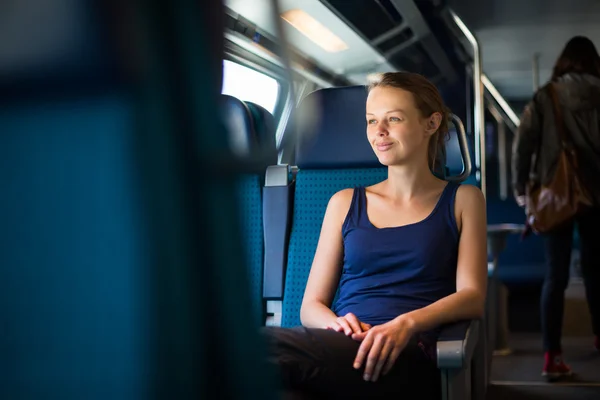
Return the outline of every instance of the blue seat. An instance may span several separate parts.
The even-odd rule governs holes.
[[[147,261],[144,248],[151,248],[144,235],[139,209],[141,205],[135,173],[131,167],[134,150],[131,132],[134,120],[131,104],[119,96],[109,95],[86,100],[30,101],[22,105],[4,106],[0,116],[3,132],[0,136],[0,175],[3,183],[0,216],[2,220],[0,271],[3,330],[0,346],[4,355],[0,364],[3,381],[1,392],[8,398],[58,397],[72,399],[101,392],[115,399],[126,388],[131,389],[130,398],[138,398],[133,388],[145,382],[143,371],[147,321],[139,308],[147,301],[145,283],[148,278]]]
[[[230,145],[241,160],[253,160],[258,153],[263,156],[258,164],[253,164],[252,168],[258,168],[257,172],[245,173],[238,178],[237,189],[242,235],[254,313],[253,319],[257,326],[264,325],[265,319],[265,305],[263,299],[263,273],[264,247],[262,189],[264,182],[264,172],[269,164],[277,163],[277,152],[275,142],[275,124],[273,116],[264,108],[251,102],[245,102],[228,95],[222,95],[222,112],[229,134]]]
[[[237,159],[243,160],[249,158],[254,150],[258,147],[258,140],[254,125],[253,115],[246,103],[235,97],[223,94],[221,97],[221,114],[227,130],[228,134],[227,140],[231,149],[235,154]]]
[[[319,90],[307,96],[300,105],[297,114],[297,140],[295,154],[298,171],[295,178],[295,189],[292,216],[292,227],[290,236],[281,319],[281,325],[287,327],[300,325],[299,312],[308,276],[316,248],[325,211],[329,200],[334,193],[345,188],[378,183],[387,178],[387,169],[381,166],[367,141],[364,111],[367,93],[364,85]],[[444,332],[438,343],[438,364],[442,370],[444,392],[447,397],[468,399],[467,392],[471,389],[468,384],[471,380],[471,364],[475,346],[482,345],[483,339],[478,341],[484,329],[479,329],[479,321],[467,321],[449,326]],[[474,381],[483,382],[483,378],[476,376]],[[470,165],[468,158],[464,165]]]
[[[258,146],[254,150],[258,151],[261,161],[261,166],[265,167],[271,165],[277,164],[278,153],[276,146],[276,122],[272,114],[265,108],[253,102],[245,101],[246,105],[250,111],[252,116],[254,129]]]
[[[238,222],[234,215],[234,173],[240,170],[235,163],[227,173],[215,178],[221,159],[230,160],[223,124],[217,113],[222,65],[223,2],[140,2],[105,10],[90,2],[68,2],[35,19],[38,35],[17,35],[17,48],[27,49],[26,53],[0,51],[0,179],[2,187],[0,202],[0,324],[0,399],[79,399],[214,398],[243,399],[251,392],[256,398],[269,399],[274,390],[268,382],[262,344],[249,319],[248,293],[238,276],[243,271]],[[21,1],[5,22],[27,33],[32,27],[24,8],[33,5]],[[119,25],[130,27],[125,53],[119,35],[107,28]],[[157,47],[156,37],[170,44]],[[253,360],[253,368],[244,366],[247,359]]]
[[[315,252],[326,207],[329,200],[334,193],[345,188],[372,185],[387,178],[387,168],[381,166],[366,138],[366,125],[364,114],[367,92],[364,86],[351,86],[349,87],[324,89],[314,92],[305,98],[298,110],[298,141],[295,148],[298,171],[295,178],[295,191],[293,213],[293,227],[290,238],[282,321],[282,326],[295,326],[300,324],[299,311],[312,261]],[[435,174],[443,177],[446,169],[458,170],[455,165],[450,168],[440,168]]]
[[[496,276],[498,280],[509,287],[540,286],[543,282],[546,270],[544,254],[543,238],[533,234],[522,240],[520,233],[514,233],[506,236],[506,242],[499,256],[498,265]],[[525,216],[522,209],[511,201],[505,201],[495,198],[487,198],[488,226],[502,224],[523,224]],[[493,255],[489,254],[490,262]],[[492,245],[491,241],[487,244]]]

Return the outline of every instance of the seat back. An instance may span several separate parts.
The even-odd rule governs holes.
[[[4,355],[0,364],[4,384],[0,390],[4,398],[39,398],[44,397],[73,399],[103,390],[108,397],[117,398],[123,389],[132,389],[131,399],[140,394],[131,388],[146,384],[142,367],[150,320],[138,311],[146,301],[147,259],[143,250],[148,244],[143,233],[143,222],[138,211],[142,204],[135,173],[130,167],[134,153],[131,133],[133,121],[132,105],[116,94],[89,99],[83,105],[80,99],[47,101],[30,99],[26,104],[3,107],[0,116],[2,131],[0,138],[0,175],[3,185],[0,212],[3,228],[0,234],[3,251],[0,257],[1,300],[4,327],[0,347]]]
[[[364,115],[367,92],[365,86],[351,86],[347,87],[323,89],[312,93],[305,98],[298,108],[298,125],[296,151],[296,159],[299,170],[296,176],[296,182],[285,286],[282,315],[282,326],[300,326],[299,311],[318,240],[323,219],[328,202],[332,195],[342,189],[375,184],[387,178],[387,169],[380,164],[366,137],[366,123]],[[445,149],[438,154],[438,165],[444,166]],[[445,168],[439,168],[435,173],[439,176],[445,176]],[[468,157],[464,169],[469,169]]]
[[[238,159],[247,159],[250,155],[258,146],[258,139],[255,131],[253,115],[246,103],[235,97],[221,94],[221,114],[228,132],[227,140],[232,151],[236,155]]]
[[[277,161],[277,154],[275,140],[275,125],[273,116],[264,108],[256,104],[242,101],[229,95],[222,95],[221,111],[229,133],[229,139],[232,150],[242,160],[252,159],[258,153],[266,157],[261,158],[262,167],[263,171],[258,173],[246,173],[238,177],[237,186],[238,202],[245,259],[247,268],[254,314],[253,319],[256,326],[264,325],[266,316],[263,298],[263,264],[264,258],[263,201],[262,191],[264,171],[269,164]]]
[[[135,2],[107,4],[108,9],[95,2],[63,2],[57,7],[50,2],[35,24],[11,19],[31,15],[25,8],[38,6],[37,2],[15,2],[7,26],[23,29],[23,35],[6,38],[17,46],[0,45],[0,174],[2,185],[0,204],[0,318],[2,325],[0,337],[0,399],[64,399],[247,398],[249,392],[261,399],[270,399],[261,341],[250,325],[247,289],[240,283],[241,255],[231,174],[211,175],[230,154],[223,141],[223,122],[216,117],[222,62],[223,2]],[[242,360],[254,360],[251,369]]]
[[[265,108],[253,102],[245,101],[245,103],[250,111],[253,119],[253,124],[258,146],[255,150],[258,152],[261,157],[261,164],[266,170],[266,166],[273,165],[277,163],[278,154],[276,142],[276,122],[274,116]]]

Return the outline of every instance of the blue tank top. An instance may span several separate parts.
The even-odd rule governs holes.
[[[435,207],[429,216],[419,222],[398,227],[378,228],[371,224],[368,218],[366,208],[367,201],[364,187],[355,188],[351,204],[342,228],[344,251],[344,262],[336,301],[331,309],[340,317],[351,311],[363,322],[375,325],[386,323],[400,315],[426,306],[456,291],[456,276],[459,234],[455,218],[454,205],[455,194],[459,185],[450,182],[445,187]]]

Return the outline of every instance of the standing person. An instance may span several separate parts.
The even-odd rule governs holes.
[[[587,38],[578,35],[567,43],[554,66],[551,82],[539,90],[524,111],[513,148],[513,186],[517,203],[524,207],[526,202],[526,187],[532,176],[539,183],[547,183],[553,176],[561,148],[559,137],[560,133],[556,123],[551,90],[555,93],[566,134],[573,145],[577,155],[580,175],[593,200],[593,206],[589,211],[563,226],[543,235],[546,249],[547,269],[541,297],[541,318],[545,359],[542,374],[551,380],[570,375],[572,370],[563,362],[561,342],[565,290],[568,286],[574,226],[576,222],[579,230],[581,265],[592,323],[596,349],[600,349],[600,269],[595,232],[600,226],[600,58],[594,44]],[[536,158],[535,166],[532,171],[532,158]]]

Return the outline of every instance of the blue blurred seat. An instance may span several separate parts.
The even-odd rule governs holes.
[[[222,63],[223,2],[159,2],[115,3],[107,8],[93,2],[48,2],[34,25],[10,19],[31,16],[26,7],[39,7],[36,2],[20,1],[6,16],[10,26],[23,28],[24,35],[8,38],[15,46],[0,46],[0,179],[3,191],[0,200],[0,325],[0,399],[82,399],[213,398],[246,399],[248,392],[261,399],[270,398],[271,388],[267,387],[261,342],[250,326],[246,288],[239,283],[242,256],[234,210],[233,174],[211,175],[220,165],[214,159],[231,158],[217,109]],[[245,367],[243,360],[253,359],[254,368]]]
[[[253,120],[254,129],[258,146],[256,150],[261,158],[262,165],[267,166],[277,164],[278,152],[276,146],[276,122],[273,115],[265,108],[255,103],[248,101],[244,101],[251,113]]]

